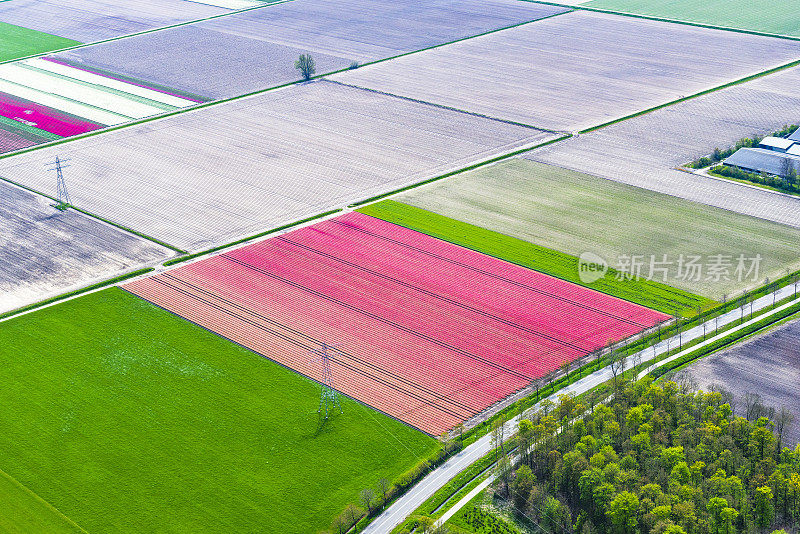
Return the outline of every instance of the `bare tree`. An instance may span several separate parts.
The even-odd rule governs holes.
[[[350,526],[347,522],[345,518],[345,514],[343,511],[342,514],[338,515],[334,520],[332,524],[332,530],[338,534],[345,534],[349,530]]]
[[[706,338],[707,333],[706,329],[707,327],[707,323],[702,316],[702,307],[698,305],[697,310],[697,320],[701,322],[702,322],[703,330],[703,340],[707,339]]]
[[[504,453],[504,421],[502,417],[492,420],[491,433],[492,431],[492,444],[496,452],[496,455],[500,453]]]
[[[561,369],[564,374],[564,377],[568,379],[571,367],[571,363],[572,363],[569,359],[565,359],[563,363],[560,365]]]
[[[782,441],[784,432],[787,426],[791,425],[794,420],[794,414],[784,405],[782,405],[776,416],[775,423],[775,429],[778,435],[778,448],[782,447]]]
[[[460,422],[454,429],[458,436],[459,441],[463,441],[463,436],[465,429],[464,424]]]
[[[295,68],[299,70],[304,80],[308,81],[315,73],[315,63],[313,59],[310,54],[301,54],[298,59],[295,63]]]
[[[744,396],[745,410],[745,418],[750,421],[757,419],[756,415],[761,412],[761,398],[759,394],[755,393],[746,392]]]
[[[351,503],[345,509],[340,516],[344,525],[346,525],[346,531],[350,529],[363,515],[363,511],[356,506]]]
[[[695,379],[685,368],[673,374],[673,381],[678,385],[679,391],[683,394],[687,394],[698,390],[698,386],[697,382]]]
[[[369,488],[363,488],[359,494],[359,499],[364,506],[366,507],[368,515],[372,514],[374,499],[374,491]]]
[[[632,357],[633,368],[638,368],[640,364],[641,365],[643,357],[643,351],[637,351]]]
[[[507,496],[512,476],[512,467],[508,457],[504,454],[497,463],[495,470],[497,478],[501,481],[504,492]]]

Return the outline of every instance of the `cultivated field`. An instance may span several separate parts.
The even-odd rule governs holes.
[[[800,200],[753,187],[678,171],[673,168],[712,152],[714,147],[727,148],[741,138],[772,132],[787,124],[797,124],[800,99],[795,89],[800,81],[800,69],[792,68],[657,110],[530,153],[529,158],[691,200],[793,226],[800,227]],[[687,222],[689,233],[698,230],[693,223]]]
[[[37,141],[25,136],[23,132],[16,128],[13,125],[9,128],[6,123],[0,123],[0,153],[4,152],[8,152],[25,148],[37,144]],[[44,142],[46,139],[39,138],[38,142]]]
[[[48,205],[53,202],[5,183],[0,183],[0,265],[5,266],[0,271],[0,313],[82,286],[118,275],[148,263],[168,258],[173,253],[167,249],[72,210],[61,212]],[[51,187],[55,190],[55,177],[51,177],[53,182]]]
[[[0,418],[0,449],[4,470],[88,532],[281,532],[303,534],[327,529],[334,517],[366,487],[374,487],[379,477],[395,478],[433,450],[435,440],[349,399],[342,398],[343,413],[321,426],[317,413],[319,385],[114,287],[9,321],[0,327],[0,375],[5,385],[0,396],[7,417]]]
[[[684,21],[695,22],[725,27],[751,30],[785,35],[800,36],[800,0],[784,0],[780,2],[764,2],[754,3],[747,0],[594,0],[582,5],[586,6]]]
[[[667,284],[714,299],[720,299],[724,293],[734,295],[745,287],[757,285],[767,276],[773,279],[785,275],[787,269],[800,269],[800,230],[669,196],[585,174],[521,159],[517,159],[464,173],[397,196],[397,200],[555,250],[577,256],[585,252],[598,254],[614,267],[622,255],[642,255],[647,260],[642,275],[649,276],[649,257],[654,254],[660,262],[665,254],[674,263],[668,267]],[[758,253],[763,257],[757,281],[738,282],[730,269],[730,280],[707,280],[704,273],[699,281],[679,279],[676,262],[681,254],[708,257],[718,254],[753,257]],[[655,280],[664,281],[662,273],[656,272]],[[576,266],[571,266],[573,276],[577,276]]]
[[[9,533],[43,532],[57,534],[82,532],[80,528],[45,502],[15,481],[4,472],[0,471],[0,502],[2,502],[2,513],[0,513],[0,530]]]
[[[720,386],[734,394],[736,398],[736,415],[745,415],[745,393],[754,393],[760,395],[763,403],[778,410],[784,405],[794,414],[794,423],[787,427],[784,436],[784,444],[792,448],[800,442],[800,343],[800,320],[796,319],[772,331],[729,349],[704,358],[689,365],[679,372],[686,372],[698,383],[699,387],[707,391],[713,386]]]
[[[293,64],[301,53],[310,53],[315,59],[317,74],[347,68],[354,61],[362,63],[449,42],[458,39],[563,12],[564,8],[510,0],[468,0],[456,3],[450,0],[431,0],[399,3],[391,0],[295,0],[281,4],[180,27],[70,51],[58,57],[211,98],[231,97],[298,80],[299,75]]]
[[[582,11],[576,11],[526,25],[335,75],[334,80],[549,129],[573,131],[593,126],[800,58],[800,43],[716,30]]]
[[[6,61],[35,54],[42,53],[79,44],[79,42],[30,29],[20,26],[0,22],[0,61]]]
[[[115,0],[7,0],[0,3],[0,21],[36,30],[57,36],[82,42],[91,42],[119,36],[186,21],[203,18],[227,12],[230,10],[199,3],[181,0],[138,0],[134,2],[119,2]]]
[[[455,169],[502,152],[554,138],[548,133],[320,81],[275,91],[75,141],[67,144],[0,160],[0,176],[49,192],[54,180],[40,169],[57,155],[73,158],[64,176],[75,205],[186,250],[196,250],[267,230],[344,204]]]
[[[391,200],[386,200],[365,206],[358,211],[456,244],[498,258],[577,284],[589,287],[595,290],[670,314],[694,315],[699,308],[707,308],[715,303],[710,300],[655,281],[619,279],[616,272],[610,270],[598,279],[583,281],[579,274],[579,259],[575,254],[560,252],[510,235],[515,232],[507,231],[508,225],[503,225],[510,213],[496,213],[499,224],[495,225],[495,221],[484,226],[501,229],[506,233],[501,233],[471,224],[411,205]],[[519,198],[520,191],[508,191],[506,199]],[[521,220],[513,221],[527,229],[529,222]],[[484,208],[491,209],[491,193]],[[435,190],[430,193],[436,199],[442,200]],[[548,224],[552,221],[543,221],[539,224]],[[410,202],[418,195],[412,195]]]
[[[195,104],[197,100],[192,100],[136,84],[89,72],[79,66],[74,67],[53,58],[36,57],[0,65],[0,134],[10,135],[23,128],[33,135],[27,137],[29,146],[50,140],[77,135],[102,128],[175,110]],[[0,153],[26,147],[19,142],[11,141],[0,147]]]
[[[308,360],[308,353],[326,343],[334,346],[332,369],[338,390],[436,436],[548,373],[612,341],[623,339],[668,318],[664,314],[493,258],[366,215],[355,212],[126,285],[126,289],[312,378],[321,379],[320,369]]]

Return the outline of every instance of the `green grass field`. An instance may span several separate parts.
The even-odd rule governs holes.
[[[416,207],[390,200],[386,200],[358,209],[363,213],[493,256],[584,286],[671,314],[677,312],[687,315],[695,314],[698,306],[703,308],[710,307],[715,302],[668,286],[644,280],[616,280],[613,272],[608,272],[604,278],[588,284],[581,281],[578,274],[578,261],[577,257],[444,216]]]
[[[0,323],[0,406],[0,468],[88,532],[262,532],[313,533],[328,528],[332,520],[364,487],[373,486],[382,475],[392,480],[436,448],[434,439],[349,399],[343,399],[344,413],[320,427],[317,412],[319,385],[119,289],[112,288]],[[14,518],[0,506],[0,527]]]
[[[594,0],[583,4],[585,6],[683,21],[707,24],[717,26],[793,36],[800,36],[800,0],[786,0],[779,2],[755,2],[744,0]]]
[[[82,43],[72,40],[18,26],[0,22],[0,61],[6,61],[77,45]]]
[[[81,529],[47,503],[22,486],[5,473],[0,470],[0,533],[17,533],[21,534],[39,532],[52,534],[71,533],[81,532]]]
[[[718,300],[725,294],[729,296],[739,294],[746,288],[760,285],[766,277],[774,279],[800,268],[800,230],[793,228],[568,170],[520,159],[516,159],[465,173],[397,196],[396,200],[575,256],[588,251],[604,257],[611,266],[618,265],[620,255],[643,255],[647,260],[642,275],[649,275],[649,260],[652,255],[675,262],[671,268],[666,282],[685,291]],[[699,281],[676,279],[679,254],[703,256],[705,262],[716,254],[752,257],[761,253],[762,259],[756,280],[738,281],[734,264],[729,273],[730,280],[706,280],[706,270]]]

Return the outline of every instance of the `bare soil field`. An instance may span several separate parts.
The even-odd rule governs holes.
[[[204,18],[218,14],[229,12],[230,10],[194,2],[179,0],[138,0],[134,2],[121,2],[114,0],[7,0],[0,3],[0,21],[21,26],[86,43],[124,35],[181,22]]]
[[[784,436],[784,444],[793,448],[795,444],[800,443],[800,319],[796,319],[778,328],[727,350],[706,357],[684,368],[681,372],[685,371],[696,381],[698,386],[707,391],[713,386],[720,386],[734,394],[736,398],[735,412],[739,415],[744,415],[745,406],[744,395],[748,393],[757,393],[767,407],[775,407],[778,411],[783,404],[794,414],[794,421],[786,430]]]
[[[786,124],[795,124],[799,121],[800,97],[796,90],[800,77],[800,69],[795,67],[676,104],[584,134],[549,147],[535,150],[525,157],[533,160],[555,165],[780,223],[800,227],[800,199],[741,184],[680,171],[674,168],[712,152],[715,147],[727,148],[743,137],[771,133]],[[682,221],[688,231],[700,221]]]
[[[116,276],[154,261],[168,258],[173,254],[170,250],[96,220],[73,210],[61,212],[50,206],[49,200],[0,181],[0,266],[0,313],[14,309],[72,289]]]
[[[193,111],[0,160],[0,176],[41,191],[51,190],[53,178],[40,170],[57,155],[73,158],[65,177],[74,205],[185,250],[199,250],[260,232],[483,160],[519,148],[531,146],[556,137],[551,133],[430,106],[320,80]]]
[[[339,74],[334,78],[343,82],[553,130],[578,131],[781,65],[800,58],[800,43],[737,33],[585,11],[575,11],[544,20]]]
[[[310,53],[315,60],[317,73],[324,73],[349,67],[353,61],[363,63],[421,49],[566,11],[565,8],[512,0],[465,1],[431,0],[400,3],[388,0],[294,0],[282,4],[70,51],[56,57],[192,93],[210,99],[231,97],[299,80],[299,75],[293,64],[300,54]]]

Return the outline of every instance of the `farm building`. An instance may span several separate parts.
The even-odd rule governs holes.
[[[759,146],[758,148],[742,148],[723,161],[724,165],[736,167],[749,172],[755,172],[759,173],[764,172],[778,176],[787,176],[793,170],[796,172],[800,171],[800,156],[789,152],[780,152]],[[794,145],[788,149],[791,150],[798,145]]]
[[[788,138],[769,136],[760,141],[758,147],[761,148],[777,152],[786,153],[796,142]]]
[[[732,155],[723,161],[724,165],[735,167],[749,172],[766,173],[778,176],[787,176],[793,171],[797,173],[800,167],[800,129],[785,137],[768,136],[762,139],[756,147],[748,147],[739,149]]]

